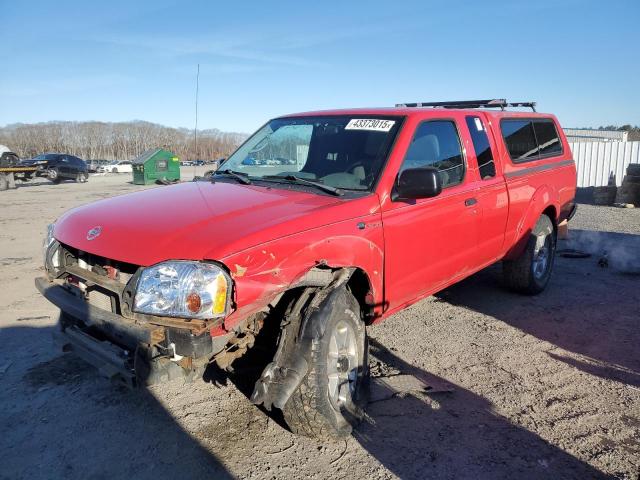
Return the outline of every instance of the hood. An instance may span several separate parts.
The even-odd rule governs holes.
[[[60,242],[86,252],[119,261],[146,266],[170,259],[215,260],[277,238],[354,217],[354,212],[377,210],[377,197],[373,195],[351,200],[295,190],[221,182],[191,182],[170,186],[160,187],[103,200],[74,209],[64,214],[56,223],[54,235]],[[100,226],[99,235],[88,241],[88,231]],[[375,206],[360,205],[363,200],[368,204],[374,202]]]

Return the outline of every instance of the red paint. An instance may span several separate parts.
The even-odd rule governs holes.
[[[234,279],[235,309],[224,322],[227,330],[266,305],[278,294],[290,287],[311,268],[320,263],[335,267],[358,267],[367,274],[371,286],[367,301],[375,305],[376,321],[507,256],[517,254],[526,236],[544,210],[552,208],[556,221],[567,216],[575,195],[576,177],[575,163],[519,176],[512,175],[523,170],[573,159],[570,149],[555,117],[543,114],[409,108],[311,112],[297,115],[342,115],[356,114],[397,115],[406,117],[375,191],[364,197],[353,199],[254,185],[196,182],[158,188],[104,200],[72,210],[61,217],[56,225],[54,235],[61,242],[85,251],[116,260],[146,266],[170,259],[214,260],[225,264]],[[416,127],[422,121],[435,118],[452,120],[456,123],[465,152],[466,172],[463,183],[446,189],[438,196],[413,203],[391,201],[390,192]],[[511,162],[499,129],[501,117],[551,117],[556,123],[565,152],[557,157],[518,164]],[[480,116],[488,132],[496,167],[496,177],[488,180],[481,180],[471,137],[465,122],[465,115]],[[101,234],[93,240],[86,240],[87,230],[101,225]],[[475,198],[478,202],[471,207],[464,204],[467,198]],[[356,227],[361,222],[367,226],[363,229]]]

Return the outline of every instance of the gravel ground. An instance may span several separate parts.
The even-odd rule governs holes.
[[[246,399],[246,385],[173,382],[134,393],[114,387],[81,361],[55,350],[51,334],[57,317],[55,309],[36,292],[32,279],[41,273],[41,239],[47,223],[72,206],[140,188],[128,183],[128,175],[92,177],[88,184],[33,182],[14,191],[0,192],[0,428],[0,479],[196,478],[530,478],[639,478],[640,470],[640,292],[640,276],[632,274],[640,255],[640,211],[582,205],[571,225],[571,242],[562,242],[560,248],[582,248],[593,255],[586,259],[557,258],[556,271],[546,292],[534,298],[507,293],[499,286],[499,267],[492,267],[370,328],[374,359],[382,368],[410,375],[431,386],[429,391],[387,395],[370,405],[367,420],[349,440],[329,445],[294,436],[283,428],[277,416],[269,417]],[[605,251],[608,267],[598,265]]]

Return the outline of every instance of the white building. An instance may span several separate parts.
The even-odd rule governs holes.
[[[628,131],[606,130],[584,129],[563,128],[564,132],[567,138],[568,142],[605,142],[620,141],[624,142],[628,141]]]

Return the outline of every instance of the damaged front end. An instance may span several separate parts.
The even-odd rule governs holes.
[[[149,385],[176,378],[191,380],[202,375],[213,353],[222,350],[228,340],[227,335],[212,338],[210,331],[222,324],[222,318],[204,319],[195,318],[191,319],[147,314],[135,312],[134,302],[137,286],[143,267],[119,262],[86,253],[52,240],[45,247],[45,268],[48,276],[36,278],[36,287],[44,296],[61,310],[58,339],[64,351],[71,351],[96,367],[100,373],[129,387]]]
[[[260,378],[256,383],[250,401],[256,405],[263,404],[268,411],[274,406],[281,410],[307,374],[309,366],[307,357],[312,351],[312,344],[324,335],[328,313],[333,307],[332,297],[338,292],[337,288],[348,282],[353,270],[347,268],[338,270],[322,269],[313,269],[297,284],[306,288],[289,304],[282,322],[278,347],[272,362],[266,366]]]

